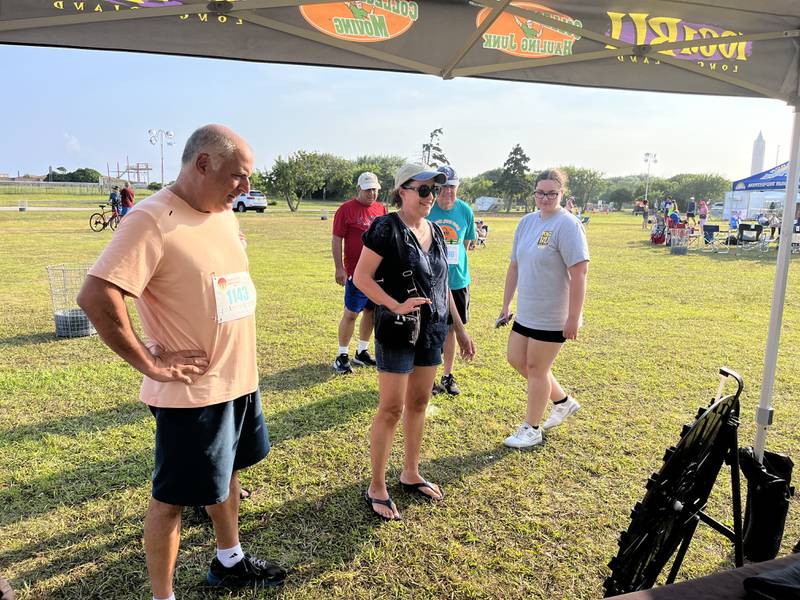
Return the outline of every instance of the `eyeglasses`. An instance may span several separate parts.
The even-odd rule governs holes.
[[[403,185],[402,188],[408,190],[414,190],[418,194],[420,198],[427,198],[431,193],[435,199],[438,196],[441,190],[440,186],[433,186],[423,185],[415,187],[408,185]]]
[[[546,197],[550,200],[555,200],[561,192],[555,191],[545,192],[537,189],[534,193],[535,198],[542,199]]]

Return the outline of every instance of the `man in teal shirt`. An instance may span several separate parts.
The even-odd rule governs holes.
[[[470,298],[469,291],[470,277],[468,268],[467,247],[477,237],[473,211],[469,205],[457,198],[459,180],[453,168],[449,166],[441,166],[438,171],[444,173],[447,179],[428,217],[429,220],[439,225],[443,231],[447,249],[449,284],[461,321],[466,325],[468,321]],[[433,393],[436,394],[446,390],[450,395],[458,395],[460,391],[452,373],[455,355],[456,343],[455,334],[451,325],[444,347],[443,365],[444,369],[440,384],[434,383]]]

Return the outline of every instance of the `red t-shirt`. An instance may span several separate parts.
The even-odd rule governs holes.
[[[134,207],[134,193],[132,188],[123,188],[120,193],[121,197],[121,203],[123,207],[130,208]]]
[[[375,218],[387,214],[386,208],[380,203],[376,201],[367,207],[354,198],[340,205],[335,214],[333,224],[333,235],[344,239],[344,266],[348,276],[352,276],[359,258],[363,246],[362,234],[367,231]]]

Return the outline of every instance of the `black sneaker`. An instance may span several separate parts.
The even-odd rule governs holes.
[[[444,387],[434,380],[433,386],[432,389],[432,395],[435,396],[439,394],[443,393],[446,391]]]
[[[226,569],[216,557],[212,560],[206,579],[209,585],[216,587],[234,588],[253,587],[271,587],[283,584],[287,574],[285,569],[273,562],[257,558],[245,553],[244,558],[232,567]]]
[[[448,394],[456,396],[460,394],[460,390],[456,383],[454,378],[452,374],[444,376],[441,377],[441,386],[446,390]]]
[[[349,357],[347,353],[342,354],[338,355],[333,364],[333,368],[337,373],[342,374],[347,374],[352,373],[352,367],[350,363]]]
[[[366,349],[355,354],[351,364],[358,366],[376,366],[376,362],[369,353]]]

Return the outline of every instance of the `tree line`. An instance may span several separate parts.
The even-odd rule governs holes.
[[[300,150],[284,158],[279,156],[270,170],[256,170],[251,178],[251,187],[262,190],[283,200],[292,211],[296,211],[302,201],[308,199],[341,201],[354,195],[358,175],[365,171],[373,171],[378,177],[382,186],[381,198],[385,200],[388,190],[392,189],[394,173],[407,159],[394,155],[367,155],[351,160],[332,154]],[[688,173],[662,178],[637,174],[620,177],[606,177],[601,171],[569,165],[560,167],[569,175],[568,194],[573,197],[575,205],[580,206],[601,201],[622,209],[645,196],[645,187],[651,203],[671,195],[683,208],[690,197],[712,201],[721,200],[732,183],[724,177],[713,173]],[[538,171],[530,168],[531,159],[520,145],[516,144],[511,150],[503,165],[468,178],[462,177],[458,196],[470,203],[483,196],[501,198],[506,211],[521,209],[527,212],[534,209],[532,192]],[[423,146],[421,155],[412,160],[426,160],[435,166],[449,163],[439,143],[442,130],[437,128]]]

